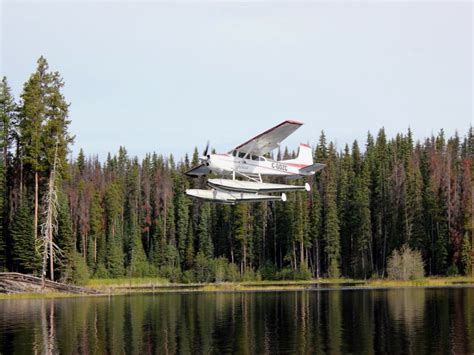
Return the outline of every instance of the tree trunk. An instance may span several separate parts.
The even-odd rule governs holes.
[[[51,281],[54,281],[54,258],[53,241],[52,228],[50,228],[49,235],[49,250],[50,256],[49,254],[50,262],[50,277]]]
[[[304,243],[302,239],[300,242],[300,269],[301,267],[301,266],[305,264],[305,254]]]
[[[93,250],[94,263],[97,263],[97,237],[98,236],[94,235],[94,252]]]
[[[39,186],[38,179],[38,173],[39,172],[35,171],[35,186],[34,205],[34,240],[37,240],[38,220],[38,207],[39,203],[38,198],[38,184]]]

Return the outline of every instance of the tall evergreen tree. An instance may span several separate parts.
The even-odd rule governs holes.
[[[17,270],[28,273],[35,273],[39,271],[40,267],[40,255],[36,247],[37,243],[33,231],[33,217],[31,209],[25,198],[23,204],[22,204],[16,214],[11,227],[12,249],[12,256]]]
[[[209,259],[213,257],[213,247],[210,228],[210,204],[207,202],[205,202],[201,205],[199,217],[198,234],[199,247],[198,252],[201,252],[205,257]]]
[[[340,246],[339,223],[336,198],[336,156],[335,149],[332,143],[330,143],[328,151],[328,156],[326,168],[325,181],[326,188],[325,193],[325,214],[324,227],[325,251],[327,254],[327,264],[328,276],[331,278],[338,278],[340,275]]]
[[[72,281],[72,270],[74,266],[74,257],[76,252],[73,238],[72,223],[69,211],[67,200],[63,193],[59,193],[58,220],[57,234],[55,237],[56,243],[60,250],[59,262],[59,266],[56,270],[57,276],[63,280]]]

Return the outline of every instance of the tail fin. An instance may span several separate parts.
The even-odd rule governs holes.
[[[313,157],[311,148],[309,145],[301,143],[299,147],[299,149],[298,156],[294,159],[281,161],[288,163],[299,164],[303,166],[308,166],[313,164]]]

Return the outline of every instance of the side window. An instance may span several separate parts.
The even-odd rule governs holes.
[[[239,152],[238,155],[240,158],[244,158],[244,157],[246,154],[242,152]]]

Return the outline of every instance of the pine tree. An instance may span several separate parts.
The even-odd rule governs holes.
[[[129,268],[129,275],[133,277],[142,277],[146,276],[149,272],[149,268],[146,256],[144,251],[142,241],[137,230],[133,237],[131,257]]]
[[[186,196],[184,191],[179,191],[176,196],[176,212],[177,214],[176,231],[178,248],[180,257],[180,261],[185,265],[186,255],[186,250],[188,233],[189,225],[189,201]],[[187,186],[185,184],[184,189]],[[183,180],[183,185],[185,183]]]
[[[365,278],[370,275],[372,263],[370,259],[371,255],[370,251],[371,231],[370,205],[369,196],[369,187],[368,166],[364,163],[359,176],[355,177],[354,185],[352,215],[352,223],[354,238],[354,253],[352,259],[352,271],[355,276]]]
[[[199,247],[198,252],[202,253],[205,257],[209,259],[213,257],[213,245],[211,236],[210,225],[210,204],[207,202],[205,202],[201,205],[199,217],[198,234]]]
[[[186,266],[188,269],[192,267],[194,262],[194,241],[193,228],[192,223],[189,223],[188,228],[187,238],[185,254],[185,262]]]
[[[321,275],[320,270],[320,256],[321,252],[320,245],[320,241],[322,237],[322,229],[321,206],[321,201],[318,186],[314,183],[313,189],[311,205],[309,227],[309,232],[310,238],[313,248],[312,247],[313,255],[313,273],[318,279]]]
[[[0,86],[0,270],[5,269],[7,260],[6,245],[7,230],[9,221],[8,216],[8,186],[7,175],[9,166],[10,158],[9,150],[12,144],[14,136],[14,131],[12,128],[16,120],[16,104],[7,81],[7,77],[3,77]]]
[[[4,227],[6,218],[6,192],[7,188],[6,181],[6,174],[4,162],[5,158],[4,157],[3,152],[0,152],[0,271],[6,268],[6,241],[5,243],[6,238],[6,234],[4,231]]]
[[[24,202],[15,215],[11,229],[12,245],[13,245],[12,252],[12,258],[19,271],[29,273],[35,273],[39,271],[41,258],[38,251],[36,248],[36,240],[33,231],[33,217],[31,209],[25,198]]]
[[[358,158],[351,157],[348,145],[346,145],[341,160],[340,158],[339,166],[337,196],[338,216],[340,224],[342,267],[342,273],[345,275],[349,274],[352,265],[351,264],[353,250],[353,239],[352,216],[353,211],[351,203],[353,198],[354,174],[356,163],[352,163]],[[356,149],[353,148],[353,153],[357,154]],[[354,145],[358,144],[354,141]]]
[[[106,262],[106,267],[111,277],[119,277],[124,275],[124,264],[123,241],[121,232],[122,230],[120,221],[120,217],[123,205],[120,187],[117,183],[112,183],[108,188],[106,192],[105,201],[107,217],[107,229],[106,252],[105,258]]]
[[[326,187],[325,196],[325,213],[324,228],[325,250],[327,257],[328,276],[331,278],[338,278],[340,275],[340,246],[339,223],[336,199],[336,177],[335,164],[336,158],[334,146],[331,141],[328,151],[328,158],[326,168],[325,183]]]
[[[415,249],[420,250],[424,249],[427,241],[425,222],[423,207],[423,180],[419,164],[420,164],[417,157],[413,156],[408,165],[407,200],[405,206],[407,229],[406,227],[407,235],[407,239],[410,246]]]
[[[81,148],[78,154],[77,160],[76,163],[78,169],[80,174],[83,174],[85,169],[85,157],[83,149]]]
[[[241,273],[245,273],[247,270],[248,264],[247,264],[249,256],[248,252],[249,232],[249,206],[246,204],[239,204],[233,207],[234,216],[233,221],[233,235],[234,239],[239,247],[238,251],[240,263],[240,269]]]
[[[72,281],[72,271],[74,267],[75,247],[73,237],[72,224],[66,197],[61,192],[59,195],[59,205],[57,219],[58,225],[57,234],[54,238],[58,247],[61,252],[58,256],[59,262],[59,267],[55,270],[61,280]]]
[[[88,256],[87,260],[89,268],[96,268],[98,264],[104,265],[105,261],[106,246],[106,242],[104,226],[104,210],[101,204],[100,192],[96,191],[93,196],[90,211],[90,230],[88,246]]]
[[[4,161],[3,160],[4,166],[8,166],[8,153],[14,140],[15,134],[13,127],[16,122],[17,107],[6,77],[3,77],[0,86],[0,138],[1,152],[3,153]]]
[[[262,266],[265,262],[266,257],[267,235],[267,213],[268,203],[258,203],[253,206],[252,213],[254,217],[252,220],[253,223],[252,228],[252,234],[253,234],[251,238],[252,248],[254,250],[253,257],[254,255],[253,264],[255,265]],[[222,229],[222,224],[218,227]]]
[[[372,197],[372,209],[371,213],[373,226],[375,247],[377,251],[374,262],[376,267],[376,272],[384,275],[386,262],[388,245],[387,246],[389,230],[388,232],[389,221],[387,209],[389,205],[388,190],[389,164],[388,166],[389,153],[384,129],[380,129],[374,148],[372,179],[371,185],[373,186]]]
[[[64,84],[58,72],[49,72],[47,60],[41,56],[37,62],[37,69],[25,84],[21,96],[22,102],[19,108],[18,127],[19,137],[18,142],[21,161],[25,168],[25,181],[20,176],[20,189],[23,184],[33,180],[34,202],[33,231],[36,240],[38,231],[39,219],[39,203],[41,199],[40,192],[42,190],[41,181],[42,176],[48,176],[58,156],[59,162],[57,167],[59,175],[64,175],[66,170],[66,155],[68,151],[68,146],[73,140],[67,130],[70,122],[67,118],[68,114],[68,106],[60,90]]]
[[[39,174],[45,169],[43,157],[44,145],[43,138],[47,107],[46,99],[50,82],[50,75],[48,72],[48,65],[45,58],[40,57],[37,63],[38,64],[36,72],[31,75],[29,79],[25,84],[21,96],[22,101],[19,110],[19,120],[18,124],[19,136],[19,144],[22,164],[25,166],[24,170],[28,179],[32,178],[34,186],[34,206],[33,231],[35,239],[37,238],[38,229],[39,197]],[[20,185],[24,184],[23,177],[20,177]]]

